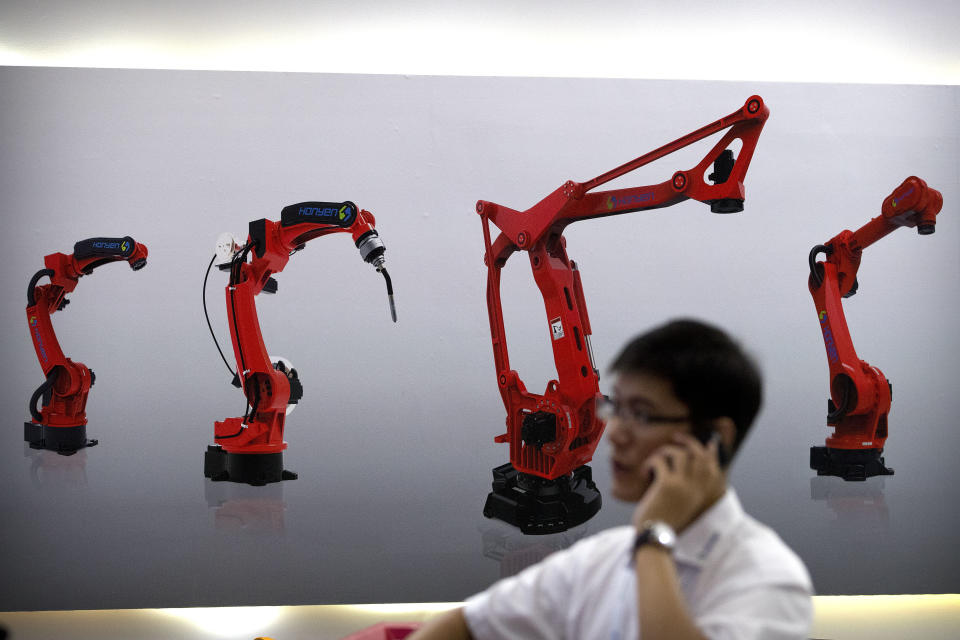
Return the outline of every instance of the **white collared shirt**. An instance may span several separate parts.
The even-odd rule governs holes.
[[[710,640],[782,640],[807,638],[812,619],[811,582],[804,565],[773,531],[745,513],[732,487],[723,497],[680,534],[673,554],[681,590],[694,623]],[[593,535],[468,599],[463,611],[472,634],[478,640],[631,640],[639,637],[636,598],[636,576],[630,560],[636,532],[632,526],[622,526]]]

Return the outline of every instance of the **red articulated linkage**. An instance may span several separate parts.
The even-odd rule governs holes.
[[[227,313],[237,366],[234,384],[243,388],[249,406],[246,415],[215,422],[215,446],[208,447],[205,458],[205,476],[217,481],[224,480],[260,485],[296,478],[296,474],[283,470],[282,453],[288,446],[283,437],[288,404],[296,404],[304,392],[296,371],[280,361],[272,363],[263,340],[256,311],[255,296],[262,292],[275,294],[278,285],[271,275],[281,272],[293,253],[303,248],[308,240],[335,233],[350,233],[364,260],[374,266],[386,279],[392,315],[396,322],[391,280],[384,266],[385,248],[376,231],[374,215],[350,202],[304,202],[284,207],[279,222],[262,219],[250,222],[248,239],[243,247],[229,247],[230,256],[219,268],[230,271],[230,280],[226,290]]]
[[[821,475],[831,475],[854,481],[861,481],[876,475],[892,475],[894,471],[886,466],[882,454],[888,434],[888,416],[892,399],[892,387],[882,372],[859,358],[855,352],[843,311],[842,298],[852,297],[858,289],[857,273],[864,249],[900,227],[916,227],[920,235],[934,234],[937,215],[942,207],[942,195],[917,177],[909,177],[882,202],[880,214],[856,231],[845,230],[824,244],[815,246],[809,254],[810,277],[807,284],[814,301],[825,344],[829,364],[831,397],[828,402],[827,424],[835,428],[824,447],[810,447],[810,466]],[[825,254],[826,261],[816,262],[818,254]]]
[[[592,517],[599,510],[601,501],[587,467],[605,426],[594,411],[599,393],[598,373],[590,347],[591,330],[577,265],[567,255],[563,230],[571,222],[672,206],[689,199],[707,203],[715,213],[742,212],[745,195],[744,178],[769,111],[760,96],[751,96],[738,111],[584,183],[568,181],[528,210],[519,211],[481,199],[475,207],[482,220],[488,272],[487,301],[498,384],[507,413],[507,432],[495,438],[496,442],[510,444],[510,462],[494,470],[494,490],[488,497],[483,513],[518,526],[525,533],[550,533],[567,529]],[[516,251],[527,251],[535,280],[543,296],[558,378],[549,382],[543,394],[530,393],[509,363],[500,296],[500,273],[508,258]],[[602,191],[593,190],[640,167],[726,129],[726,133],[693,169],[675,172],[669,180],[653,185]],[[743,143],[738,158],[729,147],[738,138]],[[496,240],[491,237],[490,223],[501,231]],[[708,183],[702,178],[712,164]]]
[[[85,365],[65,357],[53,329],[50,315],[65,308],[70,303],[66,295],[73,292],[81,276],[90,275],[95,268],[113,261],[127,261],[134,271],[146,265],[147,247],[127,236],[122,238],[102,237],[91,238],[75,243],[73,254],[54,253],[44,257],[45,268],[35,274],[28,285],[26,314],[30,333],[38,359],[46,378],[33,394],[29,405],[32,421],[24,423],[24,438],[32,448],[52,450],[63,455],[70,455],[82,448],[96,445],[98,440],[87,440],[85,407],[89,391],[95,380],[95,374]],[[37,285],[44,276],[49,278],[50,284]]]

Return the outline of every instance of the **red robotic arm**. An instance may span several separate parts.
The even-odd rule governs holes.
[[[740,109],[679,139],[584,183],[569,181],[525,212],[482,200],[475,207],[482,220],[488,273],[487,301],[498,384],[507,413],[507,432],[495,438],[496,443],[510,443],[510,463],[494,469],[494,490],[489,494],[484,510],[485,515],[507,521],[527,533],[550,533],[567,529],[594,516],[602,503],[586,463],[590,461],[605,426],[594,410],[600,396],[597,371],[590,344],[591,329],[577,265],[567,257],[563,228],[575,221],[666,207],[691,199],[709,204],[714,213],[742,212],[745,194],[743,181],[769,110],[759,96],[751,96]],[[528,252],[534,278],[543,296],[558,379],[549,382],[543,395],[528,392],[517,372],[510,368],[500,297],[500,273],[508,258],[519,249]],[[724,130],[728,130],[693,169],[675,172],[668,181],[653,185],[594,192],[598,187],[651,162]],[[738,138],[743,143],[738,158],[729,147]],[[494,241],[491,237],[490,222],[502,231]],[[713,171],[706,182],[703,177],[712,163]]]
[[[807,285],[814,300],[825,344],[829,366],[831,398],[828,402],[827,424],[834,427],[834,433],[826,439],[826,447],[810,447],[810,466],[821,475],[833,475],[849,480],[863,480],[874,475],[892,475],[894,471],[886,466],[882,454],[888,432],[887,420],[891,404],[891,385],[880,370],[859,359],[854,349],[843,311],[842,300],[855,294],[858,287],[857,274],[863,249],[901,227],[916,227],[920,235],[934,234],[937,215],[942,207],[942,195],[917,177],[909,177],[882,202],[881,214],[854,232],[844,230],[825,244],[815,246],[809,254],[810,276]],[[820,253],[827,255],[825,262],[816,262]]]
[[[89,391],[95,380],[93,372],[83,364],[65,357],[52,327],[51,315],[70,303],[66,296],[74,290],[80,277],[91,274],[94,269],[109,262],[126,260],[134,271],[146,265],[147,247],[128,237],[118,238],[97,237],[76,242],[73,254],[54,253],[44,257],[45,268],[35,274],[28,285],[26,314],[30,333],[37,356],[46,378],[33,394],[29,405],[32,421],[24,423],[24,438],[32,448],[53,450],[63,455],[71,455],[81,448],[97,444],[97,440],[87,440],[85,406]],[[49,278],[50,284],[37,285],[43,277]]]
[[[205,476],[217,481],[226,480],[258,485],[296,478],[296,474],[283,470],[282,453],[288,446],[283,440],[284,426],[288,404],[296,404],[304,393],[296,371],[281,362],[271,362],[262,337],[256,310],[255,298],[260,292],[275,293],[278,287],[272,275],[282,271],[291,255],[302,248],[308,240],[334,233],[350,233],[364,260],[374,266],[386,279],[392,317],[396,321],[391,281],[384,265],[385,248],[376,231],[374,215],[351,203],[304,202],[284,207],[279,223],[263,219],[250,222],[248,240],[243,248],[237,248],[230,263],[222,267],[230,270],[230,280],[226,290],[227,311],[237,368],[235,383],[243,388],[249,406],[246,415],[215,423],[215,446],[208,447],[205,459]]]

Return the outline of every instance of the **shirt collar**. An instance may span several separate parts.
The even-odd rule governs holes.
[[[697,566],[702,566],[724,535],[731,531],[740,522],[744,515],[742,506],[733,488],[728,487],[724,495],[679,534],[675,548],[674,557],[680,563]]]

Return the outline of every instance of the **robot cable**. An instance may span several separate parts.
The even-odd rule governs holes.
[[[230,366],[220,347],[214,332],[209,318],[206,300],[206,293],[208,277],[216,256],[215,254],[208,265],[203,283],[203,289],[202,294],[203,308],[207,324],[216,347],[233,379],[239,381],[237,374]]]

